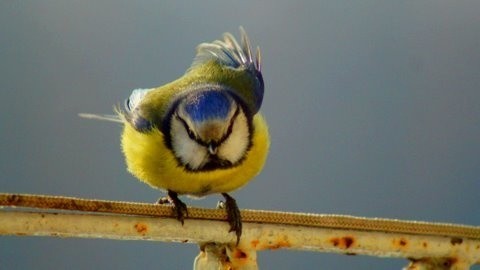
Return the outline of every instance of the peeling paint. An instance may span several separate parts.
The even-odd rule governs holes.
[[[408,258],[411,262],[406,269],[409,270],[433,269],[438,269],[440,270],[445,269],[445,270],[449,269],[453,269],[454,265],[455,265],[459,262],[458,258],[454,257],[447,257],[445,258],[418,258],[420,259]]]
[[[273,250],[283,248],[287,248],[292,246],[287,236],[281,236],[283,237],[279,237],[274,243],[269,243],[269,245],[265,248]]]
[[[283,240],[279,240],[279,241],[265,243],[261,243],[263,244],[257,246],[257,250],[264,250],[268,249],[270,250],[274,250],[282,248],[286,248],[291,247],[291,243],[290,243],[287,241]]]

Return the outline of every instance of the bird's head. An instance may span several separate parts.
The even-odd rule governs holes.
[[[190,93],[179,102],[170,119],[170,132],[171,146],[173,151],[176,156],[185,167],[193,171],[210,170],[221,168],[228,168],[242,161],[251,143],[251,119],[248,118],[245,111],[239,103],[226,91],[210,90]]]

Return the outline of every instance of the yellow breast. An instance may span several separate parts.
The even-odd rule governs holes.
[[[188,194],[197,196],[201,196],[213,193],[228,192],[238,189],[247,183],[260,172],[265,163],[270,143],[269,139],[268,128],[261,114],[254,115],[253,123],[254,131],[252,138],[252,146],[248,152],[246,158],[237,166],[231,168],[208,171],[193,172],[185,170],[179,163],[171,151],[165,146],[163,134],[156,128],[146,133],[141,133],[135,130],[129,123],[125,123],[124,130],[122,136],[122,147],[125,157],[128,170],[135,176],[142,181],[156,188],[175,191],[180,194]]]

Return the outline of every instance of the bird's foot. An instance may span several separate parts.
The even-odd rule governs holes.
[[[173,213],[177,220],[179,220],[182,224],[183,226],[185,217],[188,217],[188,212],[186,204],[179,199],[177,193],[169,190],[168,193],[167,197],[163,197],[158,200],[157,203],[160,204],[172,204],[173,206],[172,211],[173,209]]]
[[[169,197],[163,197],[159,198],[156,202],[156,204],[171,204],[171,200],[170,202]]]
[[[236,202],[235,199],[226,193],[222,193],[223,197],[225,198],[225,202],[220,202],[217,205],[218,208],[225,208],[227,215],[227,220],[230,226],[230,228],[229,232],[235,232],[237,237],[236,245],[240,244],[239,243],[240,237],[242,233],[242,225],[241,214]]]

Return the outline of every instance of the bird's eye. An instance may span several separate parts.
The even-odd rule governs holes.
[[[196,138],[194,133],[189,127],[185,127],[187,131],[188,136],[193,140],[197,139]]]
[[[184,126],[185,130],[186,130],[188,135],[192,140],[196,140],[196,138],[195,134],[192,129],[188,126],[187,122],[177,114],[175,114],[175,116]]]

